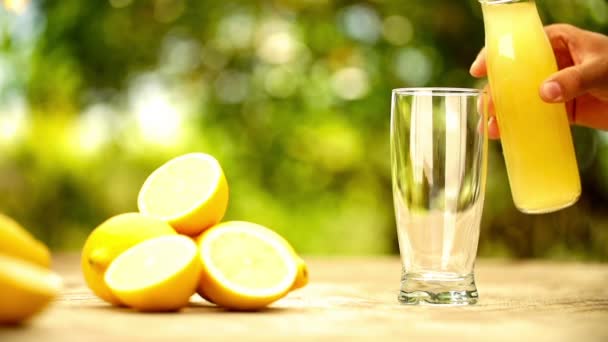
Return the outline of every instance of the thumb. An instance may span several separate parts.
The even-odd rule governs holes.
[[[558,102],[566,102],[591,90],[597,82],[598,78],[601,78],[602,73],[599,67],[598,63],[587,63],[576,65],[563,69],[552,75],[540,86],[540,96],[544,101],[553,103]]]

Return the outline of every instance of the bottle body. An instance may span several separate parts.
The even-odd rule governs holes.
[[[542,82],[558,69],[551,46],[546,36],[534,1],[482,1],[486,39],[488,75],[502,142],[503,152],[514,202],[521,211],[529,213],[539,213],[555,211],[575,203],[580,195],[581,189],[579,174],[569,125],[564,104],[547,104],[539,97],[539,89]]]

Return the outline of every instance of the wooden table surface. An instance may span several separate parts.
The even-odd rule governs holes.
[[[350,341],[369,340],[378,341],[510,341],[608,341],[608,264],[557,263],[532,261],[518,262],[479,260],[475,273],[481,300],[477,305],[465,307],[416,307],[399,305],[396,298],[400,275],[400,266],[398,258],[308,258],[311,282],[307,287],[292,293],[265,311],[250,313],[228,312],[201,301],[194,301],[191,306],[178,313],[142,314],[127,309],[111,307],[92,295],[81,278],[77,254],[55,256],[55,267],[65,279],[64,293],[54,304],[27,325],[0,328],[0,341],[216,341]]]

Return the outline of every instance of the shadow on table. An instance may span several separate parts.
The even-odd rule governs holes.
[[[0,333],[4,331],[13,331],[26,330],[30,324],[30,321],[24,321],[26,322],[10,323],[0,323]]]
[[[206,311],[208,312],[232,314],[236,313],[247,314],[249,313],[254,314],[266,314],[271,313],[273,314],[293,311],[297,311],[297,309],[293,308],[267,307],[262,309],[254,310],[233,310],[222,308],[211,303],[207,302],[191,302],[187,308],[181,312],[184,313],[194,313],[199,314]]]
[[[125,306],[115,306],[101,302],[93,304],[74,306],[71,307],[77,309],[97,310],[107,312],[112,312],[130,314],[163,315],[173,315],[177,314],[184,315],[194,314],[198,315],[207,313],[212,314],[233,314],[237,313],[244,314],[274,314],[295,311],[299,310],[296,308],[291,308],[269,307],[257,310],[250,310],[246,311],[240,310],[233,310],[222,308],[206,301],[191,301],[188,306],[180,310],[176,311],[145,312],[136,310]]]

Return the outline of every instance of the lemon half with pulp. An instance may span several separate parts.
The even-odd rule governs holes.
[[[298,271],[298,262],[294,256],[292,250],[278,234],[267,228],[253,223],[238,221],[231,221],[216,225],[203,233],[198,239],[201,261],[203,268],[199,291],[202,295],[221,307],[238,310],[254,310],[263,308],[286,295],[292,288],[295,282]]]
[[[181,235],[173,235],[154,238],[140,243],[127,250],[116,258],[110,265],[105,275],[105,281],[112,292],[124,304],[141,311],[173,311],[181,309],[187,305],[191,296],[195,293],[200,277],[201,270],[197,246],[191,238]]]
[[[179,233],[191,236],[196,236],[205,229],[221,221],[226,211],[228,200],[228,185],[223,171],[218,161],[212,156],[202,153],[189,153],[170,160],[151,173],[144,183],[138,195],[138,207],[141,212],[161,219],[171,224]]]

